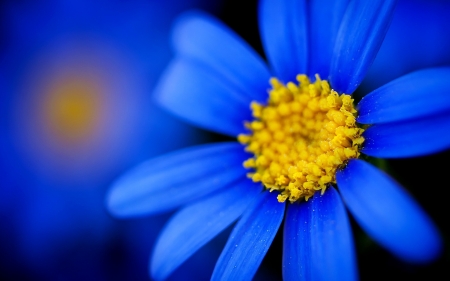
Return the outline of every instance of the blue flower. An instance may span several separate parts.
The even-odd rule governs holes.
[[[113,215],[121,218],[154,214],[182,207],[172,218],[161,233],[151,258],[150,271],[153,278],[163,280],[191,255],[237,219],[236,224],[216,264],[211,280],[251,280],[283,221],[283,276],[285,280],[354,280],[358,278],[352,235],[345,207],[368,235],[400,259],[414,263],[430,262],[439,256],[442,244],[438,230],[430,219],[400,185],[387,175],[364,160],[373,157],[397,158],[431,154],[450,147],[450,100],[447,96],[450,68],[426,69],[403,76],[370,93],[354,107],[350,96],[361,83],[383,40],[394,10],[395,1],[345,1],[321,2],[263,0],[260,5],[260,29],[262,42],[271,68],[242,40],[219,21],[203,13],[193,12],[182,16],[175,25],[172,37],[176,55],[157,87],[158,100],[164,107],[178,116],[200,127],[238,139],[245,147],[236,142],[215,143],[188,148],[145,162],[116,181],[107,198],[108,208]]]
[[[107,214],[102,203],[107,185],[118,172],[145,159],[173,149],[197,143],[201,137],[197,130],[157,107],[149,94],[153,89],[160,73],[171,57],[168,42],[171,20],[183,10],[197,6],[212,6],[204,1],[112,1],[35,0],[2,2],[0,12],[2,20],[0,63],[0,176],[0,213],[2,228],[0,247],[0,279],[26,279],[25,275],[47,280],[55,278],[70,280],[104,280],[120,272],[136,279],[137,263],[118,262],[110,258],[110,251],[123,252],[123,260],[138,259],[140,253],[126,252],[131,246],[124,241],[140,239],[140,247],[156,234],[157,223],[145,228],[144,235],[121,230],[121,225]],[[182,131],[186,138],[181,139],[169,138],[176,131]],[[158,144],[153,131],[167,140]],[[3,260],[8,260],[11,266],[4,266]]]

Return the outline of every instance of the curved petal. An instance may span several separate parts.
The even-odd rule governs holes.
[[[450,111],[450,86],[448,82],[450,79],[450,67],[443,67],[417,71],[397,79],[381,87],[362,98],[358,105],[358,114],[357,122],[364,124],[370,124],[397,121],[416,118],[439,113],[445,111]]]
[[[283,219],[285,204],[277,202],[277,193],[267,191],[262,193],[257,201],[248,208],[233,230],[223,250],[215,267],[211,280],[251,280],[256,272],[260,264],[272,242]]]
[[[373,61],[384,38],[392,18],[396,0],[368,0],[366,1],[351,1],[348,6],[338,33],[331,63],[330,76],[331,87],[340,93],[352,94],[361,82]]]
[[[186,207],[173,216],[160,234],[152,255],[150,268],[152,277],[156,280],[164,280],[181,264],[199,249],[227,227],[239,217],[252,200],[254,200],[261,191],[261,183],[255,184],[247,178],[243,178],[240,182],[222,192],[208,198]]]
[[[224,84],[229,84],[241,94],[253,100],[264,102],[267,100],[267,89],[269,85],[270,74],[266,65],[262,59],[246,42],[220,21],[204,13],[197,11],[190,11],[181,16],[176,22],[173,31],[172,40],[177,55],[196,61],[206,68],[208,72],[213,72],[215,77],[220,77]]]
[[[306,1],[286,0],[262,0],[259,6],[259,26],[262,42],[267,56],[278,78],[286,83],[290,81],[296,81],[296,75],[306,73],[308,60],[308,46],[307,13]]]
[[[310,1],[309,4],[310,17],[309,22],[310,24],[309,65],[308,75],[312,78],[318,73],[322,79],[329,80],[330,63],[333,53],[335,42],[340,25],[349,1],[350,0],[340,0],[336,1],[324,0],[318,0],[314,1]]]
[[[442,247],[442,242],[435,226],[427,215],[407,193],[390,177],[364,161],[355,159],[349,161],[347,167],[336,174],[337,183],[345,203],[359,224],[371,237],[389,250],[395,255],[408,262],[429,262],[438,256]]]
[[[394,158],[420,156],[438,152],[450,148],[450,110],[440,114],[426,117],[419,119],[408,120],[399,122],[379,124],[369,127],[363,134],[365,140],[360,151],[371,156],[382,158]]]
[[[369,69],[361,85],[361,93],[367,93],[395,79],[412,71],[432,67],[443,65],[450,65],[450,36],[442,34],[448,34],[448,22],[450,7],[450,2],[439,0],[434,1],[412,0],[402,0],[398,2],[392,22],[380,49],[372,65]]]
[[[248,157],[239,143],[223,143],[202,145],[185,149],[147,161],[125,174],[114,183],[107,197],[108,210],[114,215],[120,217],[147,215],[169,210],[213,192],[232,183],[244,175],[246,171],[241,165]]]
[[[174,114],[200,127],[220,133],[235,137],[239,134],[245,132],[244,122],[253,120],[250,108],[251,99],[241,93],[230,84],[225,83],[221,78],[216,76],[206,68],[192,61],[188,61],[184,59],[176,59],[171,62],[160,80],[160,84],[157,86],[155,95],[159,103]]]
[[[288,206],[284,230],[283,251],[283,280],[309,280],[313,281],[338,280],[357,280],[357,272],[356,259],[351,230],[348,218],[343,203],[334,187],[329,187],[322,197],[319,192],[315,194],[313,198],[306,202],[295,203]]]

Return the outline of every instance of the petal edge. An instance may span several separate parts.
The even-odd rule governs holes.
[[[440,255],[442,248],[442,241],[437,229],[431,220],[415,201],[396,182],[373,166],[361,160],[354,159],[349,161],[347,167],[336,174],[337,183],[345,203],[357,222],[366,232],[371,237],[399,258],[412,263],[424,263],[432,261]]]

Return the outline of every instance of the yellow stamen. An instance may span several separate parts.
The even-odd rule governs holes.
[[[246,146],[246,151],[252,152],[254,156],[243,163],[244,167],[255,171],[248,175],[254,182],[262,182],[266,189],[279,191],[278,201],[283,202],[288,200],[292,203],[301,199],[308,200],[317,191],[324,193],[328,185],[336,183],[335,174],[337,169],[350,159],[360,157],[359,148],[365,139],[361,135],[365,130],[356,126],[355,110],[351,96],[344,94],[340,95],[330,88],[329,83],[316,75],[316,80],[313,84],[306,75],[297,75],[298,85],[290,81],[285,85],[273,77],[270,81],[272,88],[269,92],[269,97],[267,106],[252,101],[251,106],[255,120],[245,124],[251,133],[247,135],[243,134],[238,136],[238,141]]]
[[[99,96],[97,86],[89,81],[85,81],[81,79],[68,79],[60,81],[49,89],[43,108],[44,118],[52,132],[58,138],[62,141],[67,142],[72,144],[80,142],[95,131],[100,112],[99,110],[101,101]]]

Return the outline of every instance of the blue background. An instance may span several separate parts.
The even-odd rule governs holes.
[[[192,144],[225,140],[222,136],[211,134],[183,123],[157,107],[152,100],[152,90],[161,72],[172,56],[169,41],[171,22],[179,13],[190,8],[204,9],[216,15],[244,38],[263,56],[257,25],[257,1],[222,0],[160,1],[59,1],[53,0],[23,1],[2,1],[0,8],[0,280],[149,280],[148,262],[156,237],[171,213],[145,218],[122,220],[112,218],[105,209],[105,195],[111,182],[129,168],[143,160]],[[449,185],[448,175],[450,150],[439,154],[411,159],[387,160],[388,170],[416,199],[436,223],[444,238],[445,248],[442,257],[430,265],[411,265],[400,262],[374,242],[352,221],[356,241],[360,279],[399,279],[420,280],[438,275],[443,279],[450,279],[447,267],[450,263],[446,189]],[[390,29],[375,62],[355,95],[356,99],[394,78],[420,68],[445,65],[450,65],[450,1],[400,0]],[[88,135],[82,145],[62,141],[48,130],[50,125],[42,121],[39,105],[48,102],[46,88],[67,78],[92,77],[98,85],[99,101],[94,105],[102,113],[100,133]],[[171,276],[169,280],[208,280],[229,233],[229,228],[190,259]],[[275,239],[255,278],[259,280],[281,280],[281,231]]]

